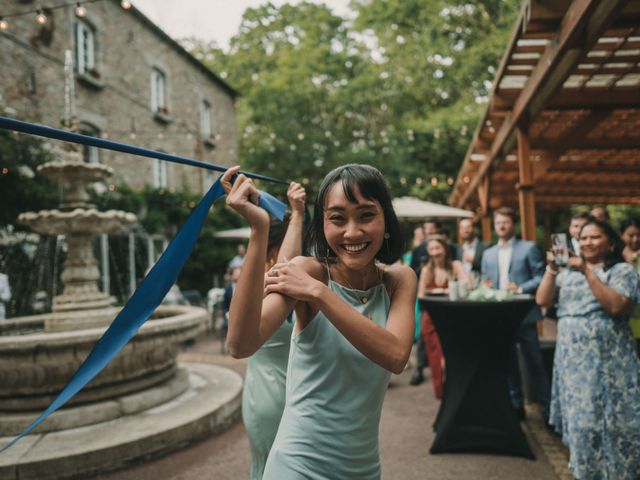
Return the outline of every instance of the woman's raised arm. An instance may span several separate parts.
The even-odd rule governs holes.
[[[249,356],[259,349],[262,345],[275,331],[291,309],[293,301],[279,295],[271,295],[262,302],[255,299],[263,299],[265,266],[266,261],[269,224],[268,212],[258,206],[259,193],[252,181],[241,174],[231,183],[232,178],[239,171],[239,167],[232,167],[222,176],[221,183],[227,195],[226,204],[235,210],[250,223],[251,232],[245,260],[233,295],[229,312],[229,324],[226,343],[228,350],[233,357],[240,358]]]

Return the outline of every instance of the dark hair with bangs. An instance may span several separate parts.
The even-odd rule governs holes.
[[[404,250],[404,240],[400,225],[392,205],[391,198],[384,178],[378,169],[369,165],[359,164],[349,164],[334,169],[326,175],[319,189],[315,203],[314,214],[304,242],[304,254],[324,258],[335,258],[336,254],[329,247],[324,232],[324,206],[327,194],[331,187],[337,182],[341,181],[346,197],[350,201],[356,204],[355,189],[358,189],[363,198],[379,202],[382,208],[385,222],[385,232],[390,236],[384,240],[381,248],[376,255],[376,260],[386,264],[390,264],[396,261],[402,254]]]
[[[624,244],[621,238],[611,225],[609,223],[591,218],[581,229],[580,233],[588,226],[593,225],[600,229],[603,233],[613,245],[613,251],[609,252],[604,262],[604,271],[608,270],[616,264],[625,262],[622,252],[624,248]]]
[[[633,217],[625,219],[621,223],[620,230],[620,234],[623,235],[628,228],[633,226],[639,229],[640,229],[640,217]]]

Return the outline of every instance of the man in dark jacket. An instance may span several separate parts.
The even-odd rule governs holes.
[[[532,295],[534,296],[545,272],[545,263],[543,255],[533,242],[522,240],[516,237],[516,216],[514,211],[506,206],[494,211],[494,227],[499,240],[497,244],[489,248],[484,252],[481,263],[481,271],[492,283],[494,288]],[[542,319],[540,308],[536,305],[530,311],[520,326],[515,339],[521,350],[525,361],[525,367],[529,372],[543,416],[548,420],[550,403],[550,387],[543,361],[537,334],[536,322]],[[509,370],[509,387],[512,404],[520,419],[524,418],[524,400],[516,350],[514,344]]]
[[[462,242],[459,246],[458,244],[456,259],[460,260],[465,268],[469,272],[475,272],[480,275],[481,269],[481,265],[482,255],[489,245],[481,240],[477,237],[473,221],[469,218],[465,218],[460,221],[458,226],[459,236]]]

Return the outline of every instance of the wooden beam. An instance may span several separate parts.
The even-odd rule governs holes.
[[[538,196],[563,194],[572,195],[580,195],[584,194],[591,195],[624,196],[640,196],[640,186],[637,184],[628,186],[608,185],[596,185],[586,186],[579,184],[558,184],[554,185],[549,185],[539,189]]]
[[[534,182],[532,163],[530,159],[530,155],[528,133],[525,129],[519,128],[517,132],[518,157],[519,173],[519,182],[518,186],[519,194],[519,201],[521,224],[522,239],[536,241],[536,226]]]
[[[563,19],[561,24],[531,75],[528,82],[515,103],[512,114],[502,125],[492,146],[490,157],[471,181],[469,186],[457,201],[457,206],[463,206],[493,163],[506,155],[508,147],[512,141],[516,129],[521,120],[531,120],[542,110],[545,104],[562,84],[583,55],[595,44],[600,34],[626,4],[628,0],[610,0],[603,2],[596,0],[574,0]]]
[[[573,195],[538,195],[537,200],[537,205],[561,205],[566,206],[580,204],[594,205],[595,204],[609,204],[632,205],[636,205],[640,203],[640,196],[628,196],[620,195],[616,196],[579,194]],[[517,195],[511,194],[498,197],[501,205],[515,205],[518,201]]]
[[[492,239],[492,228],[490,214],[489,202],[491,187],[490,175],[486,175],[478,189],[478,196],[480,205],[482,236],[483,241],[490,243]]]
[[[603,109],[601,108],[611,109],[622,108],[640,109],[640,89],[632,87],[618,87],[614,89],[589,87],[585,89],[562,88],[545,103],[545,110]],[[491,99],[492,112],[510,111],[522,89],[502,89]]]
[[[595,111],[591,111],[582,119],[574,124],[572,128],[567,131],[564,135],[560,137],[548,146],[554,151],[554,156],[558,157],[572,146],[584,144],[588,134],[602,122],[611,116],[612,112],[609,110],[599,110]]]
[[[575,160],[565,161],[555,161],[553,151],[546,151],[541,154],[542,158],[540,161],[534,163],[534,178],[540,178],[542,173],[549,171],[554,174],[567,174],[573,176],[577,173],[585,174],[596,173],[595,178],[602,178],[603,175],[617,175],[640,174],[640,151],[637,152],[636,159],[631,158],[623,163],[620,159]],[[505,178],[517,178],[518,167],[516,162],[504,162],[492,171],[492,179]],[[548,162],[551,164],[548,167],[544,164]]]
[[[534,176],[536,181],[543,178],[548,171],[555,165],[559,158],[559,156],[554,152],[550,152],[542,156],[541,160],[533,164]]]
[[[553,149],[557,144],[561,145],[563,151],[573,149],[586,151],[591,150],[609,150],[613,149],[620,150],[640,150],[640,138],[582,138],[580,134],[570,139],[564,144],[555,141],[551,143],[539,138],[532,142],[531,148],[536,150]]]
[[[511,33],[507,47],[501,59],[495,78],[499,79],[502,77],[513,51],[516,47],[518,37],[524,29],[524,26],[529,13],[529,6],[527,2],[523,2],[520,9],[517,20]],[[463,163],[460,171],[466,170],[470,162],[470,157],[478,143],[485,143],[485,139],[480,139],[484,131],[483,126],[488,117],[488,115],[491,105],[487,104],[481,120],[476,127],[473,137],[467,149]],[[453,189],[448,201],[452,205],[458,204],[458,199],[462,185],[466,186],[465,175],[458,175],[454,184]],[[499,82],[495,81],[493,85],[490,97],[493,98],[497,90]],[[486,139],[486,143],[490,144],[493,142],[493,138]]]

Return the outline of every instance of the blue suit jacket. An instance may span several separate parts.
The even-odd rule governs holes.
[[[545,269],[545,262],[541,252],[533,242],[521,240],[517,238],[514,238],[509,272],[510,280],[522,288],[523,293],[534,295],[542,279]],[[483,254],[481,265],[481,270],[482,274],[492,281],[494,286],[497,287],[499,283],[499,267],[498,256],[499,246],[496,244],[485,250]],[[540,309],[536,306],[530,311],[524,322],[534,322],[543,318]]]

